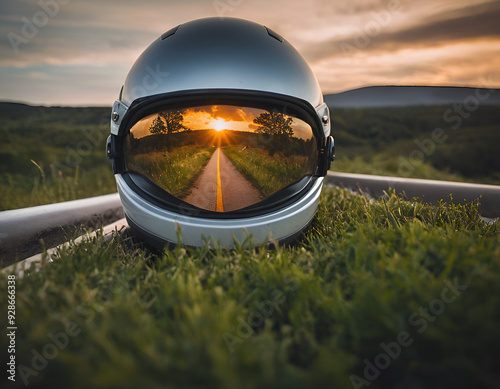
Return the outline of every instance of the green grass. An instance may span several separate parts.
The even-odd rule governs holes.
[[[207,164],[215,149],[208,149],[203,147],[191,146],[185,146],[176,149],[170,152],[153,152],[146,154],[142,154],[131,156],[128,160],[128,166],[131,171],[142,174],[151,179],[154,183],[163,188],[169,193],[174,196],[180,198],[187,196],[192,185],[198,176],[202,173],[203,169]]]
[[[231,251],[209,244],[197,249],[179,247],[159,254],[151,253],[121,234],[109,242],[100,237],[60,251],[58,257],[42,271],[17,280],[16,321],[18,328],[16,342],[16,363],[33,369],[32,358],[55,342],[49,338],[68,330],[67,343],[45,367],[29,378],[29,387],[118,388],[202,387],[207,388],[350,388],[352,374],[364,378],[365,360],[373,363],[382,351],[381,343],[392,344],[405,330],[412,341],[368,387],[373,388],[426,388],[430,387],[497,388],[500,380],[497,364],[500,341],[500,248],[499,223],[488,225],[479,220],[476,204],[428,206],[418,202],[407,202],[390,193],[387,199],[370,201],[342,190],[325,189],[313,224],[304,238],[294,246],[270,251],[264,248],[243,246]],[[444,310],[424,320],[418,310],[438,304],[445,297]],[[0,306],[7,307],[7,276],[2,273],[0,283]],[[449,283],[468,286],[458,296],[450,294]],[[0,349],[7,350],[7,336],[0,337]],[[15,387],[25,386],[18,371]],[[5,364],[8,353],[3,351],[0,360]],[[254,326],[241,325],[251,318]],[[1,320],[5,329],[6,309]],[[260,323],[259,308],[265,320]]]
[[[479,178],[475,180],[471,179],[467,179],[461,175],[444,170],[439,170],[428,163],[420,163],[414,166],[414,170],[410,171],[406,169],[400,169],[397,160],[392,156],[385,154],[378,154],[370,157],[358,156],[351,158],[342,154],[331,164],[331,171],[338,172],[379,175],[386,176],[393,176],[411,178],[417,178],[434,180],[455,181],[484,182]]]
[[[270,157],[266,151],[250,147],[246,147],[244,151],[237,147],[222,148],[224,153],[241,173],[266,197],[271,195],[290,184],[310,173],[308,167],[308,158],[300,156],[294,156],[286,157],[278,153]]]
[[[116,191],[116,182],[109,166],[102,166],[92,169],[81,171],[77,165],[73,173],[67,174],[57,170],[52,166],[48,177],[43,170],[40,170],[38,175],[27,177],[23,175],[13,175],[7,174],[0,178],[0,211],[41,205],[73,200],[112,193]]]
[[[332,170],[353,173],[374,174],[454,181],[475,182],[489,184],[500,185],[500,163],[497,146],[500,142],[500,110],[495,106],[481,106],[477,111],[471,112],[469,117],[463,119],[460,127],[454,128],[445,119],[445,113],[452,107],[446,106],[423,106],[421,107],[406,107],[351,109],[332,108],[331,112],[332,118],[332,134],[335,139],[337,160],[332,166]],[[432,140],[433,132],[438,128],[442,131],[436,142]]]
[[[0,179],[0,211],[10,209],[20,208],[83,198],[116,192],[116,186],[110,162],[105,155],[105,144],[109,131],[109,108],[32,107],[21,104],[0,103]]]

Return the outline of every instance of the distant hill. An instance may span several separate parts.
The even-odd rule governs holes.
[[[36,128],[38,124],[44,125],[58,123],[68,126],[77,125],[96,125],[104,123],[104,121],[109,121],[111,111],[111,107],[81,107],[59,106],[35,106],[22,103],[12,102],[0,101],[0,121],[3,127],[10,123],[20,128]]]
[[[370,86],[333,94],[326,94],[324,98],[329,107],[344,108],[370,108],[416,106],[445,105],[464,102],[469,96],[475,97],[477,89],[482,96],[490,95],[489,97],[481,101],[481,105],[495,106],[500,104],[500,89],[457,87],[410,86],[409,86]],[[53,112],[66,113],[72,112],[83,113],[110,111],[112,107],[49,107],[33,106],[21,103],[0,101],[0,117],[21,118],[27,115],[39,114],[49,110]]]
[[[475,96],[478,89],[481,96],[485,96],[490,93],[489,97],[481,101],[481,105],[500,105],[500,89],[492,89],[457,87],[406,86],[371,86],[334,94],[325,95],[325,100],[329,107],[346,108],[365,108],[415,106],[444,105],[458,103],[462,103],[470,96]]]

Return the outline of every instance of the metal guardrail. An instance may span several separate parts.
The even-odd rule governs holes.
[[[471,202],[481,197],[479,208],[482,216],[489,218],[495,218],[500,217],[500,186],[454,182],[383,176],[329,172],[326,178],[326,184],[331,185],[338,186],[359,191],[370,195],[374,197],[380,197],[390,188],[394,189],[397,193],[401,193],[405,195],[409,198],[419,198],[428,203],[436,203],[443,198],[446,202],[451,194],[455,203],[464,203]]]
[[[0,257],[4,266],[12,262],[16,259],[21,260],[43,251],[45,247],[54,247],[68,240],[80,226],[92,227],[97,228],[123,217],[123,213],[119,195],[117,193],[108,195],[53,204],[0,212]],[[41,244],[40,240],[44,240],[44,245]]]
[[[41,206],[0,212],[0,258],[5,266],[17,260],[21,260],[43,251],[45,247],[51,248],[56,246],[68,240],[75,231],[77,227],[83,225],[97,228],[115,221],[123,217],[123,213],[118,193],[104,196]],[[396,192],[405,194],[409,198],[422,198],[425,202],[434,203],[442,199],[448,200],[450,193],[456,203],[472,202],[481,196],[480,209],[482,216],[489,218],[500,217],[500,186],[391,177],[369,175],[329,172],[326,178],[326,185],[343,187],[361,192],[376,197],[382,196],[389,188],[393,188]],[[40,243],[43,238],[46,247]]]
[[[8,274],[16,274],[17,279],[24,277],[27,271],[39,271],[42,267],[42,263],[45,257],[47,262],[53,262],[52,257],[61,248],[70,246],[70,242],[66,242],[55,247],[48,249],[45,253],[40,253],[5,267],[0,270]],[[123,218],[102,228],[102,236],[106,239],[111,239],[115,232],[120,232],[129,227],[126,220],[127,219]],[[84,234],[73,241],[71,243],[76,245],[86,238],[89,239],[98,235],[101,231],[99,230],[91,233]]]

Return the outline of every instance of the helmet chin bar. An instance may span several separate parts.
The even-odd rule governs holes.
[[[149,202],[130,189],[119,173],[116,179],[125,214],[131,225],[139,230],[139,235],[146,236],[148,241],[159,247],[167,243],[179,243],[177,239],[179,230],[183,244],[190,246],[203,246],[204,238],[217,242],[228,248],[235,248],[234,240],[241,243],[250,236],[253,244],[265,244],[272,240],[282,241],[299,233],[308,227],[313,218],[316,211],[324,179],[319,177],[309,192],[296,202],[280,210],[259,216],[237,219],[205,219],[189,214],[175,213],[161,208]]]

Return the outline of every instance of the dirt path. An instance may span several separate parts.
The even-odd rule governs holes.
[[[236,168],[221,150],[218,147],[210,159],[204,170],[195,182],[188,196],[182,200],[198,207],[213,211],[224,212],[231,211],[247,207],[261,201],[261,196],[259,192]]]

